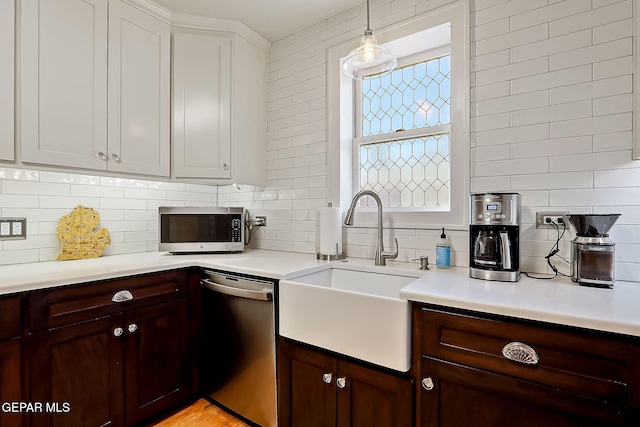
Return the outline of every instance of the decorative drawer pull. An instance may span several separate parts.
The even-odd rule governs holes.
[[[322,377],[323,381],[327,384],[330,384],[332,380],[332,373],[324,373]]]
[[[336,385],[337,383],[338,388],[343,389],[346,387],[346,377],[341,377],[336,380]]]
[[[135,333],[138,328],[137,324],[133,323],[128,326],[128,331],[131,333]]]
[[[113,332],[114,336],[119,337],[123,334],[123,329],[120,327],[116,327]]]
[[[131,292],[127,290],[123,290],[114,294],[112,298],[112,301],[118,303],[132,300],[134,298]]]
[[[502,350],[503,356],[508,359],[519,363],[531,365],[535,365],[539,363],[539,356],[533,348],[526,344],[519,342],[511,342],[504,346]]]

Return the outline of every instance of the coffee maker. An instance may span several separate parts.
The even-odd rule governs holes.
[[[576,230],[576,236],[572,243],[572,280],[583,286],[606,288],[612,288],[614,283],[615,259],[615,245],[609,237],[608,232],[621,214],[569,214],[569,220]]]
[[[521,196],[517,193],[475,193],[470,196],[470,266],[469,273],[470,277],[479,279],[512,282],[518,281],[520,277],[519,256]]]

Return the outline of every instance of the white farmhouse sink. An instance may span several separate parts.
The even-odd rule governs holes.
[[[408,301],[399,299],[399,290],[414,281],[417,277],[387,272],[346,269],[334,266],[322,271],[279,282],[279,331],[282,336],[402,372],[408,371],[410,367],[410,347],[411,333],[410,306]]]

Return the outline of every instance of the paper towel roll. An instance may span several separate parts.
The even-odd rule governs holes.
[[[316,238],[319,243],[319,252],[324,255],[336,255],[336,243],[338,246],[337,254],[342,254],[342,225],[340,208],[336,207],[324,207],[317,210],[317,233]]]

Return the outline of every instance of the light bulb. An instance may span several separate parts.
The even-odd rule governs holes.
[[[373,35],[369,34],[363,37],[360,44],[361,50],[361,61],[368,63],[373,62],[377,57],[376,50],[377,40]]]

